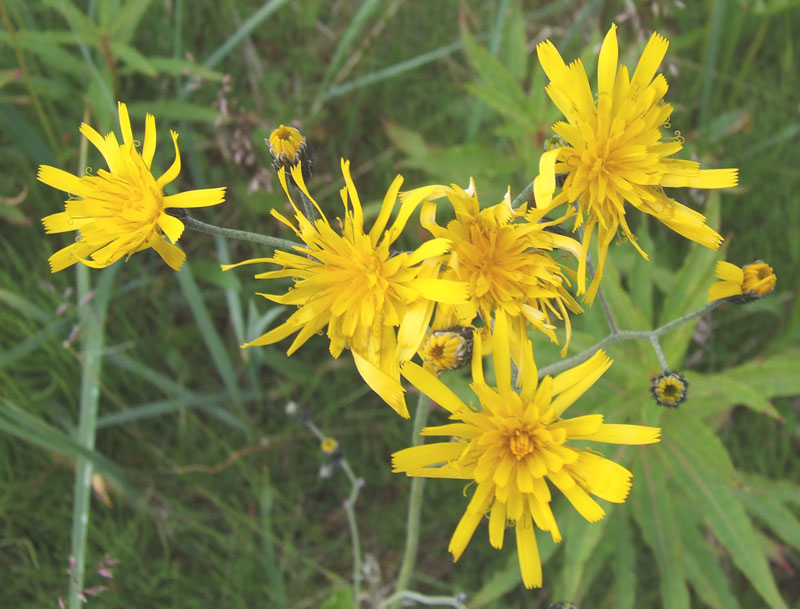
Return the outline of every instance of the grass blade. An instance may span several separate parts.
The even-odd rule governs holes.
[[[176,274],[184,295],[197,323],[198,328],[225,387],[236,405],[241,407],[242,400],[235,371],[232,362],[225,345],[217,330],[192,273],[190,266],[187,264]]]

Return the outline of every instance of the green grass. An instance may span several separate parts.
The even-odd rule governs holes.
[[[631,2],[389,2],[335,3],[319,0],[286,3],[87,1],[65,11],[66,3],[3,1],[33,87],[25,85],[6,27],[0,34],[0,121],[0,197],[28,193],[12,213],[1,202],[0,397],[72,437],[76,431],[80,397],[79,339],[64,345],[78,319],[74,271],[50,275],[45,259],[68,238],[44,235],[38,220],[63,204],[59,194],[34,180],[37,164],[50,163],[74,172],[78,162],[78,125],[89,108],[89,122],[105,133],[114,127],[113,100],[129,102],[136,136],[141,137],[145,110],[157,114],[157,170],[169,164],[168,127],[179,131],[184,164],[179,188],[228,185],[227,203],[195,214],[206,222],[278,235],[280,228],[268,211],[286,205],[276,179],[271,178],[263,138],[278,124],[296,122],[313,142],[317,167],[312,189],[330,210],[338,204],[339,157],[350,158],[362,201],[378,202],[399,168],[409,189],[437,179],[465,184],[473,171],[484,202],[495,203],[509,185],[517,192],[531,177],[496,113],[467,90],[479,80],[461,49],[460,22],[530,88],[535,60],[530,47],[546,35],[569,57],[589,57],[611,21]],[[233,261],[267,253],[246,242],[217,243],[209,236],[189,232],[181,239],[190,263],[181,281],[151,252],[135,255],[116,275],[106,327],[96,450],[120,467],[140,498],[133,500],[111,488],[112,507],[92,497],[85,585],[109,587],[88,602],[94,607],[318,607],[351,577],[350,543],[343,503],[350,489],[342,472],[321,479],[319,469],[327,461],[311,434],[283,411],[289,399],[303,405],[324,432],[337,438],[352,466],[366,482],[356,506],[364,552],[376,568],[362,586],[374,597],[389,590],[402,558],[408,480],[390,473],[388,455],[409,443],[410,427],[365,389],[347,354],[333,362],[323,338],[313,339],[288,360],[280,346],[239,351],[238,345],[272,305],[252,293],[266,289],[245,269],[221,275],[214,266],[228,250]],[[741,187],[722,197],[722,232],[728,239],[727,259],[738,264],[761,258],[773,265],[780,281],[773,297],[753,305],[718,309],[688,350],[695,369],[711,374],[746,361],[782,353],[800,342],[800,251],[793,230],[800,225],[800,208],[792,203],[800,185],[797,157],[797,9],[784,2],[735,4],[716,2],[658,3],[659,16],[648,8],[619,21],[621,57],[630,64],[643,46],[635,23],[646,37],[655,28],[672,40],[666,74],[675,111],[671,125],[686,136],[685,159],[695,155],[710,167],[739,166]],[[0,435],[0,595],[10,608],[53,606],[67,595],[75,459],[4,433]],[[512,542],[500,553],[489,547],[482,529],[455,567],[445,548],[464,507],[461,482],[437,481],[426,485],[420,559],[412,587],[433,594],[474,593],[494,577],[517,573]],[[715,423],[737,469],[799,484],[797,398],[774,400],[784,424],[742,409],[722,411]],[[625,522],[636,551],[636,606],[659,607],[659,582],[655,558],[629,516]],[[547,607],[562,584],[563,549],[546,564],[544,590],[529,592],[517,585],[485,607]],[[617,553],[587,563],[586,585],[579,589],[582,607],[614,607],[617,590],[610,586]],[[770,537],[773,572],[789,606],[800,606],[800,593],[788,570],[800,568],[798,552]],[[440,156],[441,165],[420,169],[390,136],[389,124],[417,132]],[[654,260],[670,272],[678,271],[689,247],[672,233],[651,224]],[[742,608],[763,603],[739,572],[729,566]],[[118,560],[110,581],[95,572],[105,554]],[[525,19],[508,18],[495,30],[499,6],[521,11]],[[636,264],[621,246],[614,252],[625,275]],[[532,134],[531,152],[554,116],[533,117],[541,132]],[[705,193],[690,193],[688,203],[703,210]],[[670,295],[656,290],[653,306],[659,312]],[[510,42],[522,27],[527,46],[521,50]],[[187,90],[186,69],[204,78]],[[254,13],[259,19],[245,37],[243,27]],[[263,180],[258,191],[247,189],[255,175]],[[222,98],[229,112],[215,123]],[[610,404],[624,385],[610,387]],[[408,62],[431,52],[436,60]],[[88,165],[102,166],[91,150]],[[583,330],[603,328],[589,319]]]

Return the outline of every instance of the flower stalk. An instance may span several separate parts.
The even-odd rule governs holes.
[[[408,587],[415,568],[419,541],[421,512],[425,478],[418,477],[412,479],[407,515],[406,534],[406,543],[394,595],[398,600],[393,609],[399,609]],[[420,392],[412,425],[412,446],[417,446],[423,444],[423,437],[419,434],[426,425],[431,402],[424,393]]]

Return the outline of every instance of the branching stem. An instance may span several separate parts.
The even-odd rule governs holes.
[[[666,359],[658,341],[658,337],[715,308],[724,300],[717,300],[708,303],[699,309],[678,318],[650,331],[618,331],[609,335],[594,345],[571,357],[542,368],[538,372],[539,378],[549,375],[551,376],[575,366],[587,360],[598,351],[618,342],[633,340],[647,340],[651,342],[663,368],[668,369]]]

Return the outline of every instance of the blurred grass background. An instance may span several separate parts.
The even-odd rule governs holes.
[[[378,202],[398,170],[409,188],[437,181],[466,184],[472,174],[485,205],[497,202],[509,184],[516,193],[531,179],[540,146],[557,114],[545,103],[534,47],[550,37],[565,58],[593,56],[611,20],[620,26],[621,60],[632,66],[653,29],[672,41],[664,67],[675,111],[670,124],[687,138],[683,158],[697,158],[709,167],[740,167],[740,187],[722,196],[721,232],[727,237],[727,259],[737,264],[764,258],[779,275],[774,296],[751,306],[719,310],[698,326],[687,358],[693,368],[711,373],[797,346],[799,336],[800,208],[792,203],[800,187],[797,42],[800,13],[795,2],[776,0],[636,3],[606,0],[560,2],[448,0],[205,2],[118,0],[80,2],[4,0],[0,76],[0,225],[3,231],[0,277],[0,386],[3,400],[68,437],[75,431],[80,379],[74,271],[50,276],[46,258],[67,240],[43,234],[39,219],[62,208],[62,195],[35,181],[36,166],[46,162],[76,173],[80,122],[84,117],[102,133],[116,129],[115,99],[129,103],[135,135],[142,138],[145,111],[156,115],[159,140],[154,168],[163,170],[171,162],[168,129],[178,130],[184,164],[178,188],[228,185],[227,203],[195,214],[215,224],[274,234],[281,230],[268,211],[286,203],[269,170],[263,138],[280,123],[297,125],[310,139],[317,161],[311,192],[335,210],[340,157],[350,158],[362,201]],[[310,433],[283,412],[290,399],[307,409],[318,426],[338,439],[365,486],[357,507],[364,550],[373,569],[365,587],[376,597],[389,590],[401,559],[408,481],[390,474],[387,455],[409,443],[410,424],[402,422],[365,389],[348,358],[331,361],[325,339],[313,340],[289,360],[277,347],[240,352],[237,344],[260,333],[281,312],[252,293],[261,289],[247,272],[221,274],[216,264],[267,254],[256,246],[186,232],[181,242],[189,257],[187,271],[177,277],[151,252],[136,255],[117,272],[106,325],[97,450],[118,466],[141,497],[130,501],[110,487],[110,505],[95,495],[90,519],[86,585],[109,587],[88,601],[94,607],[319,607],[350,577],[350,545],[342,503],[349,490],[343,475],[319,477],[326,460]],[[0,442],[0,511],[3,528],[0,557],[0,601],[7,607],[53,607],[66,594],[74,463],[70,458],[20,439],[22,414],[7,407]],[[516,560],[512,547],[497,553],[479,533],[456,568],[445,548],[464,507],[459,485],[428,484],[418,573],[413,588],[435,593],[474,592]],[[732,409],[717,426],[735,464],[744,471],[800,483],[798,398],[786,397],[774,401],[784,423]],[[527,117],[534,130],[515,135],[487,96],[476,65],[462,50],[475,43],[503,63],[540,114]],[[654,258],[667,275],[680,268],[689,246],[663,227],[651,225]],[[800,606],[798,553],[785,548],[773,557],[773,571],[788,603]],[[637,605],[658,606],[657,573],[649,561],[637,563]],[[488,607],[547,607],[553,590],[528,592],[518,586]],[[616,606],[604,577],[587,578],[585,607]],[[761,606],[744,579],[732,574],[743,607]],[[118,561],[110,581],[96,573],[106,556]],[[622,246],[614,251],[624,275],[635,263]],[[556,554],[544,573],[546,584],[564,559]],[[683,201],[702,209],[704,194],[687,193]],[[637,531],[632,532],[640,556],[648,556]],[[103,159],[90,150],[89,165],[99,167]],[[667,296],[656,289],[656,311]]]

